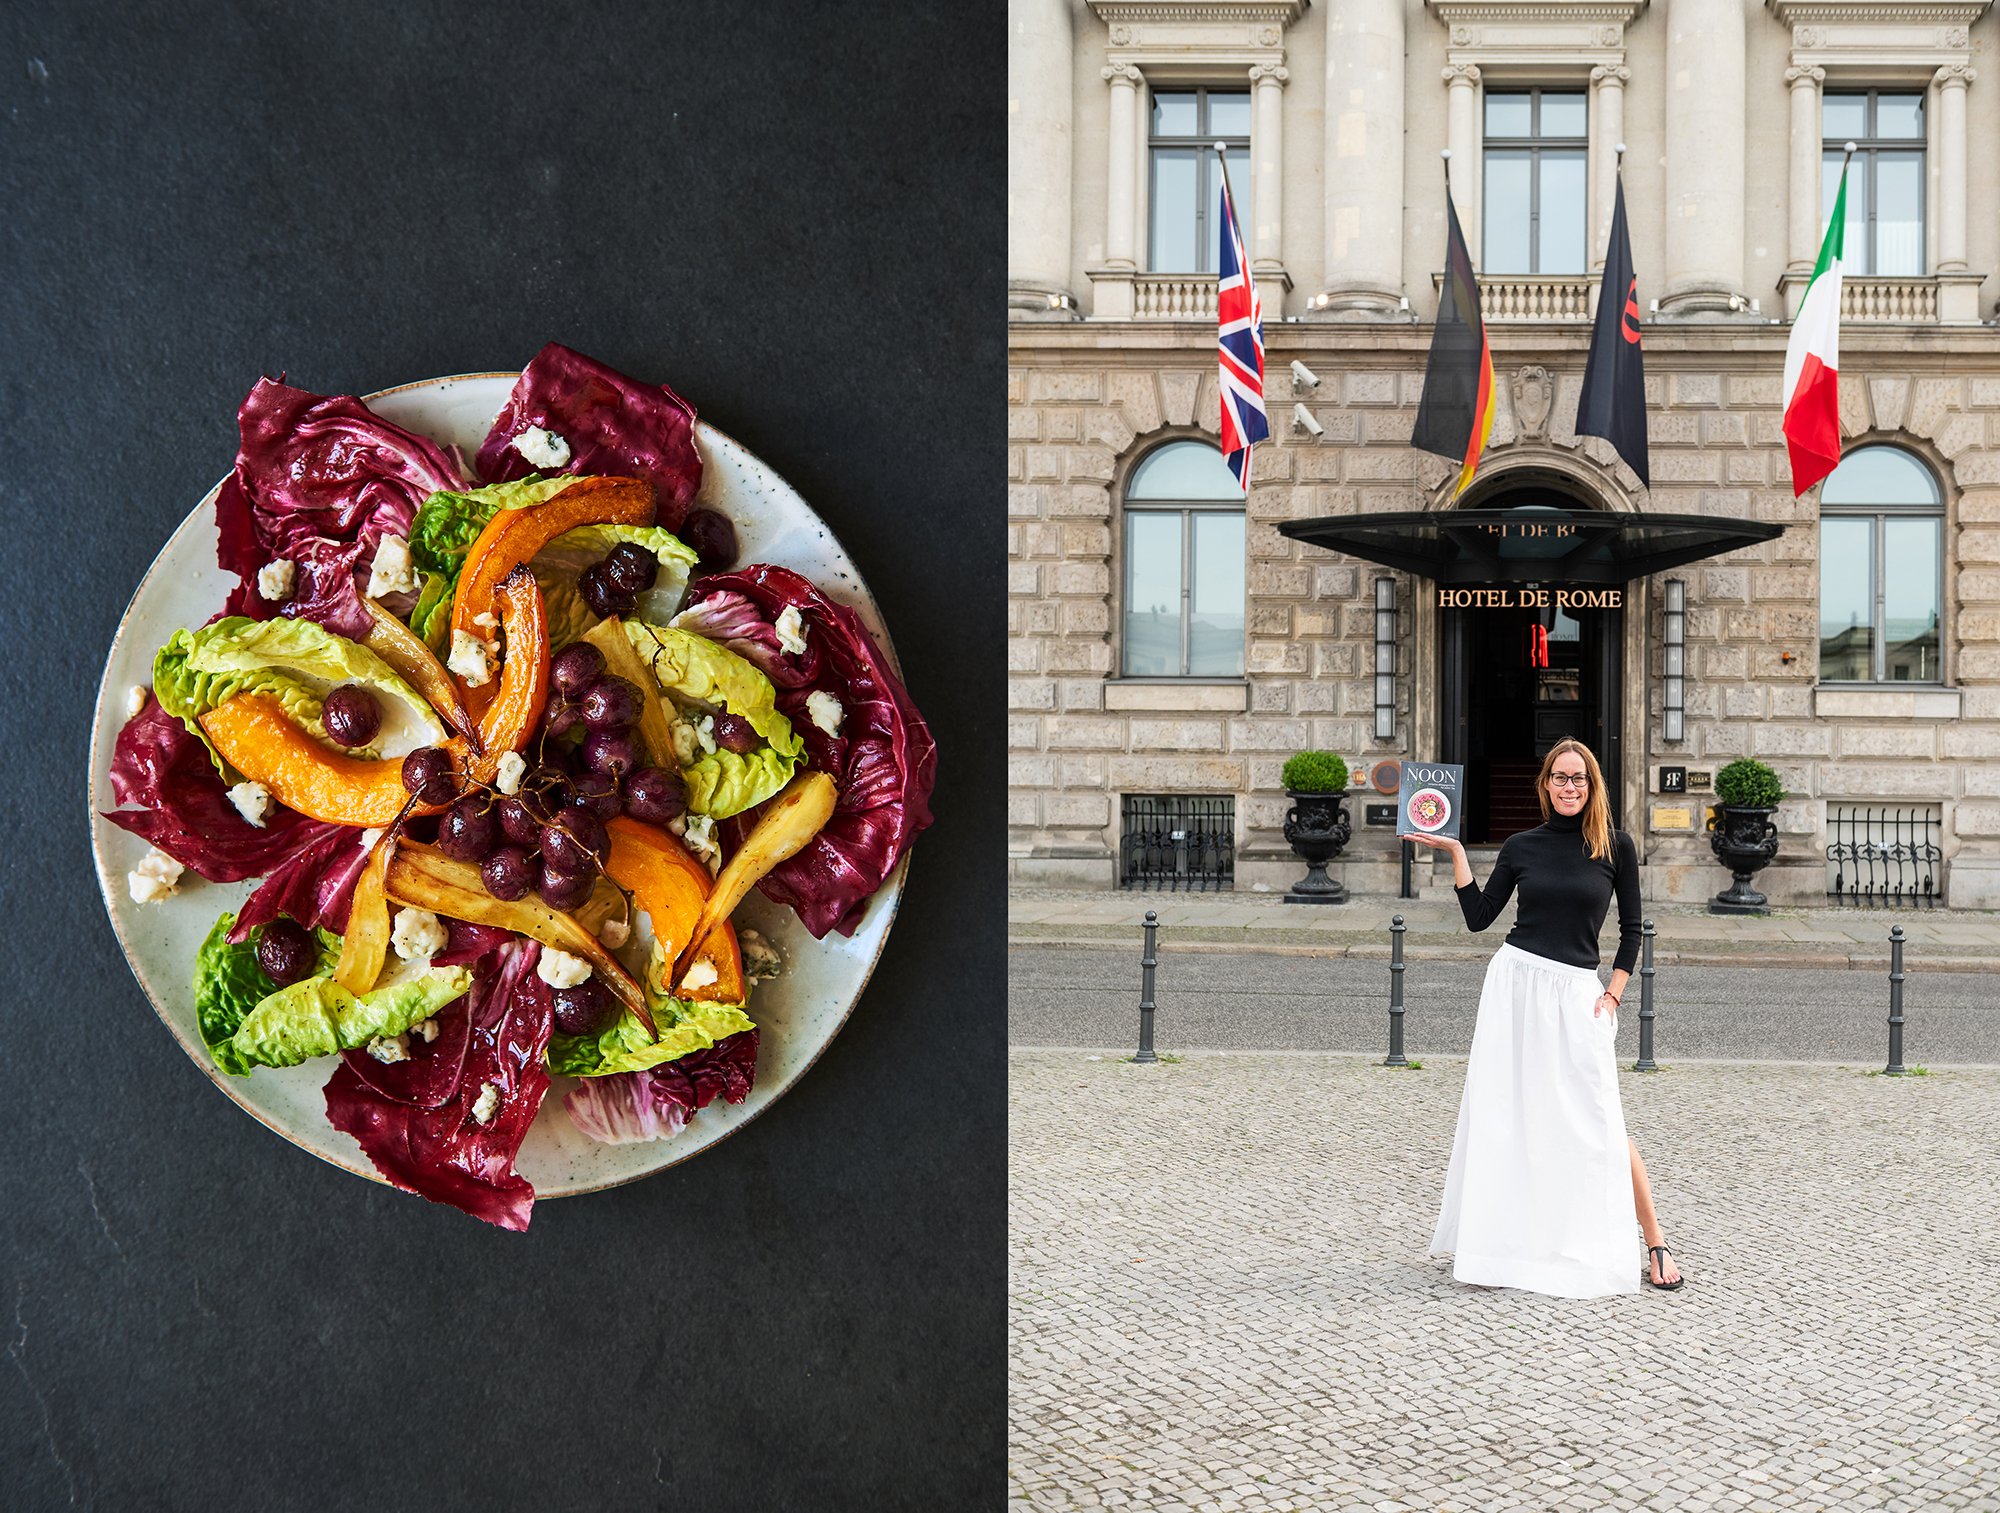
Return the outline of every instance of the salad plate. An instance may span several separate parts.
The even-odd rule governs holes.
[[[127,877],[149,851],[148,842],[103,817],[120,806],[110,776],[114,746],[132,714],[131,699],[152,682],[154,656],[178,632],[213,620],[238,582],[218,565],[216,500],[227,479],[197,502],[146,573],[116,630],[98,693],[92,730],[89,801],[96,867],[109,918],[135,975],[158,1015],[197,1066],[240,1107],[284,1138],[348,1172],[386,1183],[355,1139],[330,1125],[325,1090],[335,1056],[291,1066],[258,1066],[250,1077],[224,1075],[205,1044],[197,1020],[193,982],[197,952],[222,913],[240,909],[257,882],[206,882],[190,871],[172,895],[140,904],[133,899]],[[847,935],[833,929],[817,940],[793,910],[752,890],[729,919],[754,929],[775,947],[783,965],[776,977],[756,983],[747,1008],[759,1031],[754,1082],[740,1103],[716,1098],[669,1138],[608,1145],[588,1137],[565,1112],[564,1094],[576,1080],[556,1075],[514,1159],[539,1199],[581,1194],[640,1178],[694,1156],[761,1114],[803,1076],[853,1011],[889,933],[908,869],[905,854],[866,902]],[[780,476],[730,437],[697,420],[692,431],[703,469],[694,505],[722,512],[736,526],[740,561],[789,568],[857,615],[893,668],[894,648],[861,575],[824,521]],[[508,401],[520,374],[494,371],[420,381],[361,397],[374,414],[471,459]]]

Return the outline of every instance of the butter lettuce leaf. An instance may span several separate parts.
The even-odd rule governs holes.
[[[806,746],[776,705],[776,690],[768,677],[748,660],[711,640],[688,631],[630,618],[623,621],[629,640],[662,689],[678,707],[726,711],[748,720],[764,744],[743,755],[720,750],[700,755],[680,766],[690,812],[720,818],[739,813],[772,796],[788,782]]]
[[[491,519],[503,509],[517,509],[539,504],[576,482],[575,478],[561,475],[553,477],[533,477],[462,491],[439,491],[431,494],[417,510],[409,535],[411,561],[418,570],[441,575],[455,583],[467,551]]]
[[[650,1037],[635,1015],[625,1009],[609,1027],[595,1035],[571,1036],[557,1032],[551,1036],[547,1053],[550,1070],[570,1076],[587,1077],[652,1068],[713,1045],[731,1035],[755,1027],[742,1006],[653,998],[649,993],[649,1005],[660,1035]]]
[[[361,757],[393,757],[444,741],[447,731],[427,702],[375,652],[310,620],[281,618],[262,621],[227,616],[195,630],[180,629],[156,655],[153,669],[154,693],[161,707],[207,744],[198,717],[231,697],[251,693],[274,697],[292,720],[319,740],[327,739],[322,717],[325,698],[342,684],[360,684],[374,695],[383,719],[376,739],[367,747],[341,751]],[[210,753],[219,771],[227,768],[211,746]]]
[[[228,940],[238,915],[227,911],[221,915],[197,953],[193,986],[197,1025],[205,1043],[212,1050],[229,1042],[253,1009],[280,990],[263,970],[256,953],[263,929],[257,928],[239,944]],[[321,951],[319,972],[331,972],[341,951],[341,938],[323,929],[313,932]]]
[[[695,552],[666,529],[615,524],[593,524],[576,528],[552,540],[529,564],[543,592],[552,650],[557,650],[581,638],[600,618],[589,610],[577,585],[581,572],[603,560],[616,544],[632,542],[652,552],[660,564],[655,586],[637,596],[633,619],[665,621],[677,612],[697,558]]]
[[[285,1067],[342,1050],[360,1049],[379,1036],[395,1036],[467,993],[474,974],[465,966],[440,968],[425,966],[357,997],[328,976],[314,976],[276,990],[253,1007],[227,1042],[215,1048],[217,1063],[233,1075],[248,1075],[254,1066]]]

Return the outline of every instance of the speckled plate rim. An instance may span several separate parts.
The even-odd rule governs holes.
[[[110,895],[119,874],[108,868],[100,844],[100,814],[93,790],[102,767],[101,740],[105,700],[113,696],[110,673],[124,642],[131,618],[181,525],[176,525],[130,595],[108,649],[93,710],[86,788],[86,813],[100,894],[127,965],[158,1018],[194,1064],[243,1112],[296,1148],[335,1167],[394,1191],[420,1197],[386,1178],[364,1158],[357,1162],[342,1153],[315,1148],[247,1101],[214,1064],[207,1051],[176,1024],[131,946]],[[886,909],[875,949],[861,965],[860,975],[846,1004],[811,1054],[755,1107],[699,1145],[671,1155],[657,1165],[600,1182],[534,1191],[537,1203],[600,1192],[652,1177],[710,1151],[765,1114],[816,1065],[851,1017],[882,957],[899,911],[910,860],[908,851],[871,899],[870,907]],[[850,565],[854,590],[880,609],[852,554],[824,518],[773,468],[731,436],[697,417],[696,432],[725,440],[785,485],[819,524]],[[520,370],[493,370],[446,375],[401,384],[360,395],[365,404],[411,391],[475,380],[517,380]],[[182,521],[212,508],[227,473],[192,508]],[[901,664],[885,624],[877,641],[900,677]],[[672,1141],[658,1141],[660,1148],[672,1153]]]

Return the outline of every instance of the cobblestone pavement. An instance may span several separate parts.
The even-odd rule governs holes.
[[[1556,1510],[2000,1509],[2000,1289],[1991,1239],[2000,1157],[2000,1069],[1961,1069],[1896,1080],[1837,1065],[1687,1063],[1658,1074],[1621,1074],[1627,1120],[1647,1157],[1666,1230],[1689,1281],[1681,1291],[1577,1302],[1459,1285],[1425,1252],[1444,1175],[1465,1062],[1438,1057],[1407,1073],[1333,1053],[1191,1053],[1184,1063],[1142,1067],[1081,1051],[1017,1051],[1011,1056],[1011,1508],[1250,1510]]]
[[[1009,939],[1015,943],[1136,943],[1146,911],[1157,913],[1162,948],[1333,952],[1368,959],[1388,957],[1390,919],[1400,913],[1407,926],[1406,949],[1437,959],[1485,959],[1514,922],[1515,898],[1482,936],[1467,933],[1455,895],[1435,887],[1417,900],[1359,895],[1343,906],[1288,906],[1280,893],[1165,894],[1111,890],[1056,889],[1016,883],[1009,891]],[[1644,914],[1657,924],[1656,962],[1667,964],[1759,965],[1776,963],[1886,971],[1891,927],[1901,925],[1910,955],[1940,970],[1983,970],[2000,963],[2000,912],[1861,908],[1777,908],[1765,916],[1714,916],[1698,905],[1648,901]],[[1607,962],[1617,945],[1616,910],[1607,916],[1602,939]]]

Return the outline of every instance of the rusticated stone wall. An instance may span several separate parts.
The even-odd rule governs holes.
[[[1429,329],[1406,327],[1273,326],[1267,385],[1274,439],[1258,448],[1246,519],[1246,678],[1199,685],[1129,682],[1116,678],[1121,480],[1152,445],[1217,430],[1212,332],[1183,326],[1010,327],[1008,491],[1011,853],[1015,875],[1112,885],[1121,793],[1194,792],[1236,795],[1240,887],[1282,886],[1300,871],[1278,834],[1286,805],[1277,776],[1286,756],[1308,746],[1338,751],[1351,765],[1435,752],[1435,588],[1399,572],[1398,739],[1373,740],[1373,580],[1387,569],[1292,542],[1275,528],[1289,518],[1440,507],[1452,468],[1409,447]],[[1699,835],[1653,829],[1653,771],[1662,763],[1712,770],[1743,754],[1769,761],[1784,782],[1781,863],[1761,875],[1778,901],[1823,902],[1826,804],[1835,800],[1940,802],[1951,903],[2000,908],[2000,343],[1987,331],[1848,330],[1840,391],[1846,442],[1903,445],[1933,469],[1945,493],[1944,689],[1848,690],[1817,687],[1818,515],[1816,493],[1794,501],[1778,411],[1785,328],[1747,324],[1648,329],[1652,488],[1644,491],[1603,441],[1573,435],[1585,332],[1494,332],[1500,406],[1482,479],[1528,464],[1566,472],[1612,509],[1774,521],[1787,527],[1776,541],[1674,571],[1688,583],[1687,740],[1670,746],[1659,739],[1663,612],[1657,585],[1634,583],[1627,613],[1626,826],[1639,840],[1652,895],[1699,900],[1726,881]],[[1394,846],[1387,832],[1357,826],[1345,865],[1350,888],[1393,892]],[[1537,365],[1553,376],[1553,406],[1514,414],[1513,376]],[[1293,400],[1303,401],[1324,430],[1316,439],[1290,425]],[[1308,362],[1323,382],[1292,393],[1291,358]]]

